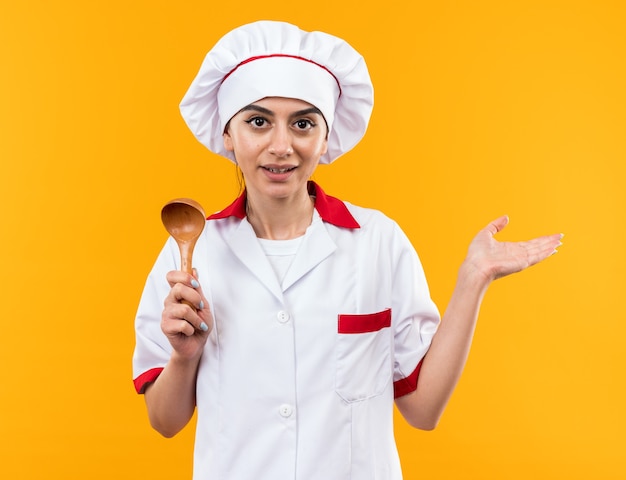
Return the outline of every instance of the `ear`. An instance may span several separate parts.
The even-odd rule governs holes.
[[[320,157],[326,154],[328,149],[328,139],[326,138],[325,137],[322,149],[320,156]]]
[[[228,151],[234,151],[233,142],[232,143],[232,138],[229,133],[226,130],[223,135],[223,140],[225,149]]]

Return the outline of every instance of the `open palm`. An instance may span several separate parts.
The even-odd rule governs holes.
[[[490,280],[494,280],[510,274],[518,272],[543,260],[556,252],[556,248],[561,245],[562,233],[539,237],[527,241],[515,242],[500,242],[494,238],[496,234],[506,227],[509,221],[506,215],[491,222],[476,235],[470,244],[466,260]]]

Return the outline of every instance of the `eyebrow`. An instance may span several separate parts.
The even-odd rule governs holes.
[[[250,111],[257,111],[261,113],[265,114],[269,116],[274,116],[275,114],[274,112],[264,107],[255,104],[251,104],[242,108],[239,112]],[[317,114],[323,117],[322,112],[316,107],[310,107],[305,109],[294,112],[289,116],[295,117],[310,114]]]

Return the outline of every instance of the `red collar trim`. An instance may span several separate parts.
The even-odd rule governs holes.
[[[361,227],[351,214],[345,204],[340,200],[334,197],[326,195],[324,191],[313,181],[308,181],[308,192],[315,197],[315,207],[323,221],[339,227],[355,229]],[[244,191],[236,200],[223,210],[208,217],[208,220],[221,219],[233,216],[243,220],[246,216],[246,191]]]

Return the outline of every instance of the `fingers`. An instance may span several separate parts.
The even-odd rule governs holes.
[[[174,337],[180,334],[189,337],[196,335],[209,334],[211,327],[211,316],[207,309],[202,310],[197,312],[195,309],[184,303],[176,303],[172,304],[166,304],[162,314],[161,328],[166,335],[170,337]]]
[[[192,286],[181,283],[177,283],[173,285],[168,296],[166,298],[166,302],[170,301],[174,303],[180,303],[185,304],[196,311],[204,309],[204,303],[202,295],[199,288],[199,284],[196,282],[197,287]]]
[[[166,274],[166,278],[171,288],[170,295],[167,296],[170,301],[187,303],[192,308],[201,310],[204,308],[203,303],[203,297],[199,282],[196,277],[181,271],[171,271]]]
[[[162,329],[167,334],[180,334],[191,336],[198,332],[208,332],[211,318],[208,303],[203,294],[197,278],[180,271],[171,271],[165,276],[172,288],[164,301],[164,309],[162,315]]]
[[[206,324],[202,321],[193,308],[188,305],[182,303],[179,303],[166,307],[163,312],[162,321],[162,331],[168,336],[176,336],[180,334],[188,337],[193,336],[196,332],[208,330]]]
[[[529,266],[535,264],[556,253],[557,253],[558,249],[562,244],[561,240],[564,236],[561,234],[556,234],[552,235],[540,237],[526,242],[520,242],[520,245],[526,249],[528,257]]]
[[[540,237],[531,240],[518,242],[505,242],[497,241],[493,236],[508,225],[509,221],[508,216],[502,216],[488,224],[471,242],[466,259],[477,271],[482,272],[483,277],[493,280],[518,272],[538,263],[555,253],[561,244],[562,234],[557,234]]]
[[[182,271],[175,270],[167,273],[166,278],[171,287],[173,287],[177,284],[181,284],[186,285],[192,288],[198,288],[199,284],[196,277]]]
[[[542,249],[548,249],[550,253],[546,256],[557,253],[557,248],[562,245],[561,240],[564,235],[560,233],[535,238],[535,239],[525,242],[518,242],[518,244],[523,246],[528,245],[532,247],[536,247]],[[508,225],[509,221],[508,215],[503,216],[498,218],[489,223],[485,228],[492,236],[503,230]]]

